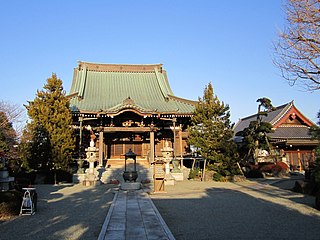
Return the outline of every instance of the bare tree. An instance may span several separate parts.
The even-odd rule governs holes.
[[[283,31],[279,33],[279,41],[275,45],[275,49],[276,51],[274,59],[275,64],[280,68],[283,77],[287,80],[291,86],[297,84],[302,85],[306,90],[311,91],[320,90],[320,8],[320,0],[287,0],[287,4],[285,7],[287,18],[287,26]]]
[[[26,119],[25,114],[25,110],[21,106],[0,100],[0,112],[1,112],[5,113],[7,118],[3,118],[3,119],[0,123],[0,128],[5,127],[8,123],[12,123],[18,137],[18,139],[21,135],[25,124],[24,124]]]

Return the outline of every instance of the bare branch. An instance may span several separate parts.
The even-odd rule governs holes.
[[[320,0],[287,0],[286,12],[287,16],[287,26],[284,31],[279,33],[279,42],[275,44],[274,43],[275,51],[274,63],[281,71],[283,77],[288,81],[290,85],[294,85],[298,83],[304,86],[308,91],[320,90],[320,7]]]

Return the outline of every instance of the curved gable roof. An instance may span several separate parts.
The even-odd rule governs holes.
[[[83,62],[79,62],[79,66],[74,71],[74,77],[70,92],[70,95],[77,95],[78,98],[73,97],[70,102],[71,109],[83,112],[110,112],[115,113],[115,110],[119,109],[119,111],[124,108],[129,106],[124,106],[125,99],[131,99],[135,104],[135,109],[142,112],[155,113],[192,114],[196,102],[175,97],[170,87],[165,70],[164,71],[161,64],[130,65],[128,64],[100,64]]]

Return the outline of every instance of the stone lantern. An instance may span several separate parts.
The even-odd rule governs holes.
[[[135,182],[138,177],[138,174],[136,170],[136,156],[137,156],[130,148],[129,150],[125,155],[125,170],[123,174],[124,181]],[[129,171],[128,168],[128,161],[133,161],[133,170],[132,170],[132,166],[129,167],[131,168]]]
[[[162,150],[161,148],[162,156],[162,158],[165,164],[165,185],[174,185],[174,178],[170,172],[170,163],[173,159],[173,148],[169,147],[169,144],[167,140],[165,142],[165,146]]]
[[[166,171],[166,174],[169,174],[170,173],[170,169],[169,165],[173,158],[173,148],[169,147],[168,141],[166,139],[165,143],[165,147],[162,149],[161,150],[163,159],[165,163],[166,169],[165,167]]]
[[[94,164],[98,159],[97,160],[97,155],[98,149],[94,146],[94,142],[91,138],[90,145],[86,150],[85,148],[86,154],[86,159],[89,163],[89,167],[86,174],[84,181],[84,185],[89,186],[94,186],[98,184],[99,184],[99,180],[98,173],[99,172],[95,171]]]

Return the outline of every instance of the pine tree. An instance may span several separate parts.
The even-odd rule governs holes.
[[[233,131],[231,127],[229,106],[224,104],[224,102],[220,102],[219,98],[214,94],[212,84],[210,83],[205,88],[203,98],[199,98],[199,101],[194,111],[189,130],[188,144],[192,145],[197,148],[199,154],[208,161],[208,166],[220,174],[224,176],[238,174],[237,159],[237,149],[233,139]]]
[[[43,90],[37,91],[36,98],[27,106],[28,114],[31,120],[31,121],[28,125],[28,129],[32,136],[31,149],[31,159],[35,162],[30,162],[33,167],[39,166],[43,169],[49,170],[53,168],[58,169],[67,170],[71,160],[71,155],[74,149],[74,144],[75,142],[72,128],[70,127],[72,123],[72,116],[69,107],[69,102],[63,89],[62,82],[55,74],[52,74],[51,78],[48,78]]]
[[[269,112],[275,110],[272,104],[270,99],[263,97],[265,98],[260,98],[256,101],[259,103],[258,107],[257,118],[255,121],[251,121],[248,127],[241,131],[235,134],[239,136],[243,137],[243,142],[239,149],[240,154],[242,158],[245,162],[249,161],[253,161],[255,162],[258,155],[259,149],[264,150],[271,151],[271,146],[269,143],[269,139],[270,137],[266,134],[273,132],[272,128],[274,127],[268,122],[264,122],[262,116],[267,116]],[[261,109],[264,108],[264,110]]]

